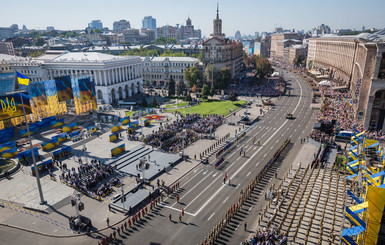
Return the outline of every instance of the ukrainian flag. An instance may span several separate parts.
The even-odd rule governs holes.
[[[31,79],[26,76],[16,71],[17,79],[19,84],[25,85],[28,86],[30,81],[30,80]]]

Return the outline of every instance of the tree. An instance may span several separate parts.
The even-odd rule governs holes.
[[[37,45],[35,46],[43,46],[45,43],[44,39],[39,37],[39,39],[38,37],[35,44]]]
[[[144,98],[146,97],[142,97],[142,102],[141,103],[142,107],[147,107],[148,105],[148,103],[146,99]]]
[[[180,81],[177,86],[177,96],[183,96],[186,90],[186,86],[184,82],[182,81]]]
[[[192,98],[189,92],[188,92],[184,100],[187,101],[192,101]]]
[[[208,64],[205,69],[204,74],[205,77],[207,82],[209,82],[209,81],[213,84],[215,88],[217,88],[218,82],[220,76],[219,72],[214,64]]]
[[[262,57],[259,58],[256,64],[257,73],[258,73],[260,78],[262,79],[263,78],[272,71],[272,67],[270,63],[267,58],[266,58],[262,56]]]
[[[238,94],[237,93],[233,91],[234,92],[231,92],[229,99],[232,101],[237,101]]]
[[[202,92],[201,94],[203,99],[207,99],[209,95],[210,91],[209,92],[209,88],[207,84],[205,84],[204,86],[203,84]]]
[[[29,54],[30,57],[38,57],[44,54],[40,51],[36,51]]]
[[[175,82],[173,78],[171,76],[168,84],[168,96],[174,96],[175,94]]]
[[[225,67],[220,69],[220,77],[217,88],[220,89],[227,89],[227,88],[231,82],[232,78],[231,77],[231,72],[229,68]]]
[[[216,92],[214,87],[212,85],[210,88],[209,94],[212,98],[214,96]]]
[[[184,71],[184,76],[187,81],[187,86],[191,88],[195,86],[195,85],[199,86],[201,84],[199,84],[202,79],[202,74],[200,70],[197,66],[192,66],[188,68]]]
[[[158,103],[155,96],[152,98],[151,105],[153,107],[157,107],[158,105]]]

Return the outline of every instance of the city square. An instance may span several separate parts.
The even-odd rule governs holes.
[[[112,14],[86,1],[73,8],[73,18],[59,21],[51,13],[28,20],[13,18],[4,10],[0,30],[0,218],[1,244],[242,244],[385,244],[383,211],[385,206],[384,135],[385,122],[385,32],[382,15],[375,21],[368,14],[367,6],[359,3],[348,11],[338,2],[332,10],[321,11],[314,2],[299,6],[297,1],[285,7],[285,3],[256,3],[246,0],[236,4],[221,2],[188,6],[184,3],[162,4],[151,0],[150,3],[124,3]],[[309,20],[299,19],[291,14],[300,10]],[[44,29],[25,26],[50,24]],[[15,3],[6,3],[5,9],[16,8]],[[31,10],[43,3],[39,0]],[[263,10],[259,15],[254,9]],[[21,13],[26,11],[24,4]]]

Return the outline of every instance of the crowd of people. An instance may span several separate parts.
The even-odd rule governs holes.
[[[63,171],[61,175],[59,176],[60,180],[77,189],[87,194],[92,197],[99,198],[110,192],[113,186],[118,186],[121,182],[118,178],[115,177],[104,183],[101,186],[97,187],[99,183],[113,175],[114,175],[115,171],[113,167],[109,165],[104,165],[98,160],[92,159],[90,164],[84,163],[80,163],[76,170],[75,166],[70,169],[72,170],[66,168],[66,166],[59,166]]]
[[[235,92],[239,95],[246,96],[260,96],[258,95],[267,96],[278,96],[282,94],[284,90],[285,83],[281,78],[277,78],[273,77],[272,78],[268,78],[262,81],[250,86],[245,85],[233,87],[229,89],[229,93],[234,92]]]
[[[153,133],[146,136],[143,141],[147,144],[161,149],[167,152],[175,152],[179,151],[199,138],[203,137],[203,134],[207,134],[211,133],[218,127],[222,124],[224,120],[223,116],[217,115],[205,115],[201,116],[198,114],[187,114],[187,115],[178,119],[171,123],[166,124],[165,126],[161,125],[158,131]]]
[[[248,241],[247,240],[241,243],[241,245],[267,245],[280,244],[282,245],[287,244],[287,236],[274,227],[270,230],[269,230],[265,228],[262,230],[258,230],[254,236]]]

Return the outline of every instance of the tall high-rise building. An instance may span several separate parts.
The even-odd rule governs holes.
[[[101,21],[102,20],[92,20],[88,25],[88,27],[92,30],[97,30],[95,29],[101,30],[103,29],[103,25]]]
[[[123,30],[131,28],[130,23],[129,21],[125,20],[121,20],[119,21],[115,21],[113,24],[113,31],[118,33],[122,33],[123,31]]]
[[[151,16],[145,16],[143,20],[142,21],[142,29],[150,29],[154,30],[155,34],[155,38],[157,38],[157,34],[156,19]]]

